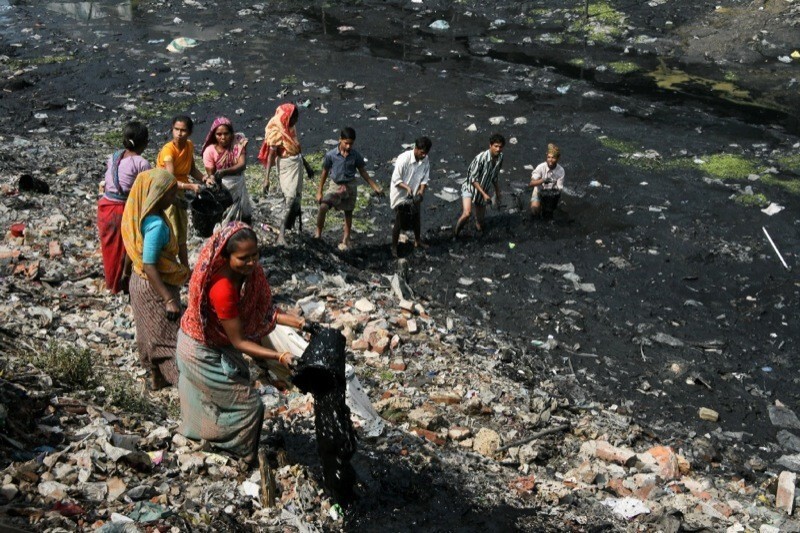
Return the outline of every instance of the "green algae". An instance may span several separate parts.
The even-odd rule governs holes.
[[[645,74],[651,78],[660,89],[679,92],[700,88],[721,99],[735,104],[759,108],[787,112],[784,107],[772,101],[765,99],[759,99],[752,96],[749,91],[743,89],[735,84],[735,74],[728,72],[724,74],[725,80],[717,80],[693,75],[679,69],[668,68],[663,62],[654,70]]]
[[[779,164],[784,167],[795,172],[800,172],[800,154],[796,154],[792,155],[789,155],[778,158]]]
[[[618,61],[609,63],[608,66],[612,71],[618,74],[628,74],[640,70],[640,67],[636,63],[629,61]]]
[[[703,156],[699,157],[706,162],[698,166],[702,171],[716,178],[740,180],[746,179],[752,174],[757,174],[759,170],[755,163],[740,155],[722,153]]]
[[[619,139],[606,136],[601,136],[597,139],[603,146],[619,153],[631,153],[637,151],[638,147],[633,143]]]
[[[760,193],[756,194],[748,194],[742,193],[737,195],[734,199],[735,202],[739,204],[744,206],[755,207],[764,207],[769,204],[769,201],[765,195]]]
[[[784,177],[780,177],[772,175],[766,175],[761,177],[761,183],[766,185],[780,187],[792,194],[800,194],[800,179]]]
[[[149,119],[163,117],[171,117],[179,113],[183,113],[202,104],[220,99],[222,95],[218,90],[211,90],[189,96],[182,96],[178,101],[172,102],[160,102],[156,103],[146,102],[142,102],[135,112],[138,117],[142,119]]]
[[[17,70],[26,68],[32,66],[39,66],[64,63],[74,58],[68,55],[47,55],[45,56],[30,58],[16,58],[10,59],[5,63],[13,70]]]

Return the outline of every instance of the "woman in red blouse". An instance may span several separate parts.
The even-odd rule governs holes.
[[[255,458],[265,410],[257,391],[251,387],[249,368],[242,353],[258,360],[273,360],[287,367],[293,362],[290,352],[279,353],[262,345],[261,341],[278,323],[301,330],[305,324],[304,319],[283,313],[273,306],[269,284],[259,262],[257,237],[250,226],[234,221],[212,236],[203,247],[190,282],[188,307],[182,319],[177,348],[177,358],[180,374],[179,385],[182,419],[181,433],[189,438],[205,440],[217,448],[228,451],[252,462]]]

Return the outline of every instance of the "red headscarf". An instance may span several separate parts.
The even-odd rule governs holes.
[[[219,320],[209,320],[209,300],[208,295],[212,278],[225,264],[227,260],[222,254],[229,239],[238,231],[249,226],[240,222],[231,222],[207,240],[201,251],[190,281],[188,306],[181,321],[181,329],[189,336],[201,343],[210,346],[222,346],[231,344]],[[270,287],[262,268],[259,266],[253,270],[243,285],[243,294],[238,304],[239,316],[243,326],[244,337],[252,340],[258,341],[274,329],[277,316],[276,310],[272,304]]]
[[[299,154],[301,150],[295,126],[290,125],[291,118],[297,110],[297,105],[290,103],[285,103],[277,107],[275,114],[268,123],[265,129],[265,138],[258,156],[258,158],[266,167],[269,154],[269,148],[273,146],[279,147],[279,155],[282,157],[287,154],[291,156]]]

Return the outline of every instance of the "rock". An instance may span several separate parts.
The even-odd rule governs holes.
[[[672,336],[662,332],[659,332],[652,337],[653,341],[673,347],[682,347],[686,344],[684,342]]]
[[[413,319],[409,319],[407,322],[407,329],[409,333],[414,334],[418,332],[417,322]]]
[[[118,477],[111,477],[106,480],[107,490],[107,499],[110,501],[114,501],[127,490],[126,485],[122,479]]]
[[[378,339],[375,343],[370,345],[370,349],[374,352],[380,355],[387,351],[390,343],[390,339],[387,335]]]
[[[401,358],[397,358],[393,359],[389,366],[390,369],[396,371],[405,371],[406,369],[406,365],[405,361]]]
[[[485,456],[491,457],[502,444],[499,434],[493,430],[488,428],[481,428],[475,436],[473,444],[473,450]]]
[[[148,499],[154,495],[155,491],[152,487],[144,485],[140,485],[130,489],[126,492],[126,496],[133,501],[137,501],[141,500]]]
[[[100,481],[101,482],[84,483],[79,486],[79,489],[82,495],[88,499],[94,501],[101,501],[106,499],[109,491],[106,482]]]
[[[461,441],[469,437],[472,433],[469,428],[457,426],[454,426],[448,429],[448,437],[452,440],[457,441]]]
[[[44,481],[38,485],[38,493],[46,498],[50,498],[56,500],[62,500],[67,497],[69,488],[65,485],[54,481]]]
[[[662,479],[666,481],[679,478],[681,473],[679,463],[677,456],[670,447],[662,446],[657,446],[650,449],[646,452],[638,455],[639,459],[644,463],[645,467],[659,475]]]
[[[446,422],[442,416],[438,415],[435,411],[430,408],[424,407],[420,407],[412,410],[408,413],[408,420],[423,429],[434,430],[446,426]]]
[[[768,408],[769,417],[772,424],[778,427],[790,429],[796,429],[800,430],[800,420],[794,412],[778,402],[778,405],[770,405]]]
[[[461,397],[458,393],[452,392],[433,392],[429,394],[429,399],[435,403],[439,403],[451,405],[458,404],[461,402]]]
[[[784,471],[779,476],[778,481],[778,485],[776,494],[775,507],[785,511],[788,515],[792,514],[795,496],[796,474],[792,472]]]
[[[796,452],[800,452],[800,438],[792,433],[786,430],[780,430],[777,434],[777,440],[780,445],[785,449],[789,451]]]
[[[354,307],[359,311],[363,313],[372,313],[375,309],[375,305],[365,298],[361,298],[355,302]]]
[[[626,466],[632,466],[636,461],[637,456],[635,452],[627,449],[615,447],[606,441],[588,441],[583,444],[580,451],[581,455],[588,456],[593,456],[605,461],[611,462]]]
[[[698,412],[699,419],[715,422],[719,419],[719,413],[709,408],[701,407]]]
[[[441,446],[445,444],[445,440],[437,434],[432,431],[426,429],[418,428],[414,428],[412,431],[416,434],[437,445]]]
[[[363,338],[359,338],[354,340],[351,344],[351,349],[355,351],[364,351],[369,350],[370,346],[369,341]]]
[[[800,454],[796,454],[792,455],[784,455],[779,458],[776,462],[780,465],[794,472],[800,472]]]
[[[19,492],[18,486],[11,484],[4,484],[0,489],[0,496],[8,502],[14,499]]]

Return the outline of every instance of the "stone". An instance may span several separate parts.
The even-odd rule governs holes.
[[[401,300],[399,304],[400,309],[407,312],[412,313],[414,309],[414,304],[412,301],[406,300]]]
[[[581,454],[593,456],[605,461],[615,463],[626,466],[632,466],[636,460],[636,453],[630,450],[616,447],[605,441],[588,441],[581,446]]]
[[[418,332],[417,320],[413,319],[409,319],[407,322],[406,326],[409,333],[414,334]]]
[[[63,251],[61,246],[58,241],[50,241],[48,245],[48,254],[51,259],[57,258],[63,255]]]
[[[406,365],[405,361],[401,358],[396,358],[391,361],[391,362],[389,366],[390,369],[396,371],[405,371],[406,369]]]
[[[380,355],[387,351],[389,347],[390,339],[389,337],[381,337],[373,344],[371,344],[370,349],[376,353]]]
[[[514,480],[510,482],[509,486],[513,490],[520,496],[531,494],[535,488],[536,480],[534,475],[528,475],[530,476],[521,477]]]
[[[792,455],[784,455],[777,459],[777,463],[785,468],[794,472],[800,472],[800,454],[796,454]]]
[[[363,338],[359,338],[354,340],[351,344],[351,349],[355,351],[367,351],[370,347],[368,340]]]
[[[46,498],[50,498],[56,500],[62,500],[67,497],[69,488],[65,485],[54,481],[44,481],[38,485],[38,493]]]
[[[457,441],[461,441],[471,436],[472,432],[468,427],[454,426],[448,429],[448,437],[452,440]]]
[[[446,392],[433,392],[429,394],[429,399],[435,403],[439,403],[451,405],[459,404],[461,401],[461,395],[457,393],[453,392]]]
[[[426,429],[418,428],[414,428],[412,432],[439,446],[445,445],[445,440],[436,433],[432,431]]]
[[[365,298],[361,298],[355,302],[354,307],[359,311],[363,313],[372,313],[375,309],[375,305],[371,302]]]
[[[121,478],[115,476],[108,478],[106,481],[107,489],[107,496],[106,496],[109,501],[114,501],[128,489],[125,483]]]
[[[145,485],[139,485],[128,490],[126,494],[127,497],[134,501],[140,501],[138,500],[148,499],[154,495],[155,491],[152,487]]]
[[[493,430],[488,428],[481,428],[474,437],[473,450],[485,456],[491,457],[501,445],[502,442],[499,434]]]
[[[84,483],[79,486],[79,489],[82,495],[88,499],[94,501],[101,501],[106,499],[109,491],[106,482],[100,481],[101,482]]]
[[[768,406],[769,417],[772,424],[778,427],[789,429],[796,429],[800,430],[800,420],[793,411],[778,402],[778,404]]]
[[[8,483],[3,485],[0,488],[0,495],[5,501],[9,501],[13,500],[15,496],[20,492],[16,485]]]
[[[778,485],[776,494],[775,507],[784,511],[789,515],[792,515],[795,494],[796,478],[796,474],[788,471],[782,471],[778,478]]]
[[[639,458],[649,470],[659,475],[662,479],[666,481],[679,478],[681,473],[679,463],[677,456],[670,447],[662,446],[657,446],[650,449],[646,452],[638,455]]]
[[[605,485],[605,489],[619,497],[624,497],[632,495],[632,492],[629,488],[625,487],[624,480],[621,478],[610,478]]]
[[[800,452],[800,438],[792,433],[786,430],[780,430],[777,434],[777,441],[783,448],[787,450],[795,453]]]
[[[698,414],[699,418],[703,420],[715,422],[719,420],[719,414],[718,412],[708,408],[703,407],[699,409]]]
[[[411,410],[408,414],[409,421],[423,429],[434,430],[447,424],[443,418],[431,409],[424,407],[419,407]]]

